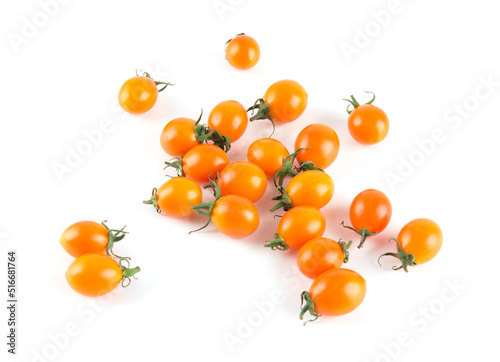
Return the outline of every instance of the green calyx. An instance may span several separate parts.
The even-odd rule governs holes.
[[[161,213],[161,211],[159,208],[157,201],[157,188],[153,188],[151,198],[143,201],[143,204],[146,204],[153,205],[153,206],[158,213]]]
[[[129,286],[131,282],[131,281],[132,276],[135,280],[136,279],[135,274],[136,274],[141,271],[140,267],[138,267],[130,268],[130,258],[128,257],[123,257],[119,259],[119,265],[122,271],[123,276],[122,279],[121,283],[124,288]]]
[[[402,265],[398,267],[394,266],[391,268],[394,270],[404,269],[405,272],[408,272],[408,267],[417,265],[414,260],[415,260],[415,256],[404,251],[401,246],[399,242],[396,238],[392,238],[388,241],[395,240],[397,244],[397,248],[398,252],[396,253],[389,252],[381,255],[378,259],[378,262],[381,267],[380,261],[380,257],[381,258],[384,256],[392,256],[398,259],[402,262]]]
[[[182,161],[183,157],[182,156],[178,156],[173,158],[169,161],[166,161],[165,163],[166,165],[164,169],[171,167],[175,169],[178,177],[185,177],[185,176],[182,165]]]
[[[157,86],[161,85],[162,87],[158,89],[158,92],[160,92],[164,90],[168,85],[173,86],[174,84],[175,83],[167,82],[157,81],[153,79],[152,78],[149,73],[141,70],[136,70],[136,75],[146,77],[151,79],[155,82],[156,86]],[[139,74],[140,73],[142,74]]]
[[[344,263],[347,263],[349,260],[349,249],[352,244],[352,241],[346,242],[339,240],[338,243],[340,246],[343,252],[344,258]]]
[[[214,201],[202,203],[195,206],[192,206],[192,210],[201,215],[207,216],[208,220],[206,224],[199,228],[195,230],[190,231],[189,234],[199,231],[205,228],[210,224],[212,211],[216,201],[221,198],[221,192],[219,187],[216,181],[217,177],[214,181],[211,180],[209,184],[202,187],[205,189],[212,188],[214,192]]]
[[[108,233],[108,243],[106,249],[106,254],[109,256],[115,256],[113,257],[122,258],[113,252],[113,248],[115,243],[120,241],[126,236],[127,232],[123,231],[125,227],[125,226],[121,229],[120,230],[114,229],[109,229],[109,228],[106,224],[107,220],[105,220],[100,223],[107,229]]]
[[[288,246],[286,244],[284,239],[277,233],[275,233],[274,236],[274,240],[270,241],[266,241],[265,247],[269,247],[273,250],[278,250],[283,251],[288,250]]]
[[[207,143],[210,141],[215,145],[221,148],[226,154],[230,150],[231,146],[229,137],[221,135],[219,131],[213,130],[207,125],[200,124],[201,118],[202,118],[203,110],[202,110],[200,115],[194,126],[195,135],[197,140],[200,144]]]
[[[355,109],[360,106],[359,102],[355,99],[353,95],[350,96],[351,99],[343,99],[348,102],[349,102],[349,105],[347,107],[347,113],[349,114]],[[369,93],[373,95],[372,99],[369,102],[365,103],[365,105],[372,104],[375,100],[376,97],[374,93],[369,91],[365,91],[365,93]],[[351,105],[354,108],[350,109]]]
[[[292,207],[292,203],[290,198],[287,194],[285,189],[281,186],[276,187],[275,196],[273,199],[279,201],[274,207],[270,209],[270,212],[273,212],[279,209],[283,208],[284,211],[289,211]],[[277,194],[280,193],[280,195]]]
[[[252,111],[252,116],[250,119],[251,122],[258,120],[266,119],[270,121],[272,124],[273,129],[271,134],[269,137],[270,139],[275,132],[275,124],[273,120],[270,115],[270,106],[262,98],[258,98],[260,99],[257,99],[253,106],[249,107],[246,112]],[[256,114],[255,110],[257,110]]]
[[[359,245],[357,246],[359,250],[362,247],[368,236],[373,236],[379,234],[376,232],[370,232],[368,229],[364,228],[360,230],[358,230],[350,226],[348,226],[344,225],[344,222],[342,220],[341,225],[345,228],[347,228],[354,231],[358,234],[361,235],[361,239]]]
[[[308,320],[304,322],[304,326],[308,323],[306,322],[311,322],[315,321],[321,316],[316,310],[313,302],[318,299],[311,299],[310,293],[306,291],[304,291],[301,295],[301,305],[300,320],[303,320],[305,313],[309,312],[310,315],[315,318]]]
[[[284,181],[287,176],[293,177],[297,175],[301,172],[311,170],[315,170],[324,171],[324,170],[314,165],[313,161],[304,161],[299,163],[299,166],[294,168],[294,163],[298,154],[307,148],[299,148],[299,149],[285,157],[283,162],[283,166],[276,172],[273,178],[274,183],[275,187],[282,186]]]

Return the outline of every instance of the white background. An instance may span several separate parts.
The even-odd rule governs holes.
[[[6,251],[14,248],[18,252],[19,304],[18,356],[8,358],[14,361],[164,360],[189,361],[211,358],[221,361],[289,360],[386,361],[491,360],[498,338],[484,328],[498,325],[498,206],[498,150],[500,83],[500,64],[498,8],[492,0],[468,1],[250,1],[69,1],[43,11],[39,1],[0,2],[2,84],[0,88],[1,213],[0,218],[2,284],[6,285]],[[328,171],[337,186],[333,200],[323,210],[328,220],[327,237],[358,240],[355,235],[340,227],[353,197],[364,188],[377,188],[388,194],[393,204],[393,220],[382,234],[368,240],[363,250],[353,249],[348,267],[357,271],[367,280],[367,295],[361,306],[351,314],[335,318],[324,317],[304,328],[298,318],[300,293],[312,283],[297,272],[294,253],[274,252],[261,247],[273,234],[278,222],[268,211],[272,190],[258,204],[262,224],[255,234],[243,240],[230,240],[211,227],[197,234],[187,234],[205,221],[197,216],[184,220],[169,219],[140,202],[166,180],[162,164],[168,158],[159,145],[159,133],[169,120],[182,116],[196,118],[203,107],[206,116],[215,103],[232,98],[249,107],[274,81],[290,77],[302,83],[309,95],[308,109],[296,122],[279,128],[275,136],[292,149],[295,135],[310,122],[324,122],[337,130],[341,143],[340,155]],[[115,229],[126,224],[129,234],[115,251],[129,256],[143,270],[129,288],[115,291],[107,299],[86,299],[69,289],[63,274],[73,259],[58,244],[60,234],[70,223],[87,219],[98,221],[106,219]],[[444,231],[443,249],[435,259],[408,272],[393,272],[390,258],[377,265],[377,256],[394,248],[388,242],[408,220],[424,216],[437,221]],[[354,93],[361,102],[369,97],[362,90],[377,92],[376,104],[386,110],[391,122],[390,135],[380,144],[366,148],[354,142],[347,131],[346,97]],[[128,116],[115,107],[118,88],[138,68],[150,71],[154,77],[176,83],[162,92],[154,109],[143,116]],[[224,59],[224,42],[241,31],[253,36],[261,46],[261,60],[254,69],[243,72],[232,69]],[[97,130],[103,119],[111,121],[111,130],[60,178],[53,170],[54,163],[65,163],[69,153],[84,142],[86,133]],[[271,127],[265,122],[255,122],[229,152],[232,160],[244,160],[251,141],[268,135]],[[417,144],[439,131],[443,140],[423,156]],[[255,305],[281,294],[265,317]],[[0,335],[7,335],[6,308],[1,307]],[[402,177],[395,186],[386,181],[389,172]],[[357,49],[349,58],[342,50],[348,43]],[[6,356],[6,338],[2,337],[1,360]],[[494,82],[489,91],[481,85],[481,79]],[[257,326],[249,330],[241,326],[249,319]],[[226,341],[239,338],[231,348]],[[5,288],[0,299],[7,300]]]

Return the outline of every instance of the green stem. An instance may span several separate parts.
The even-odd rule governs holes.
[[[398,267],[394,266],[391,268],[394,270],[399,270],[403,268],[405,272],[408,272],[408,267],[417,265],[414,260],[415,260],[415,256],[404,251],[399,242],[396,238],[392,238],[388,241],[395,240],[397,244],[397,248],[398,252],[396,253],[389,252],[383,254],[378,258],[378,262],[381,267],[380,261],[380,257],[381,258],[384,256],[392,256],[398,259],[402,262],[402,265]]]
[[[349,102],[349,105],[347,107],[347,113],[349,114],[355,109],[360,106],[359,102],[355,99],[353,95],[350,96],[351,99],[343,99],[348,102]],[[369,102],[365,103],[365,105],[372,104],[375,100],[376,97],[374,92],[369,91],[365,91],[365,93],[371,93],[373,96],[371,100]],[[349,107],[351,106],[354,108],[350,110]]]
[[[316,310],[313,302],[318,299],[311,299],[310,293],[306,291],[304,291],[301,295],[301,305],[300,320],[303,320],[305,313],[309,312],[312,317],[314,317],[314,318],[305,322],[304,323],[304,327],[307,323],[308,322],[312,322],[316,320],[321,316]]]
[[[185,176],[182,165],[182,161],[183,157],[181,156],[176,156],[178,157],[175,157],[171,160],[177,160],[172,162],[167,161],[164,163],[168,166],[165,166],[165,169],[169,167],[176,169],[177,176],[180,177],[185,177]]]
[[[113,256],[118,258],[122,258],[120,256],[116,255],[113,251],[114,244],[120,241],[126,236],[127,232],[123,231],[125,227],[125,226],[121,229],[120,230],[114,229],[109,229],[109,228],[106,224],[107,220],[105,220],[100,223],[108,230],[108,243],[106,249],[106,254],[109,256]]]
[[[258,98],[260,99],[257,99],[253,106],[249,107],[246,112],[252,111],[252,116],[250,119],[251,123],[252,122],[256,120],[266,119],[270,121],[272,123],[273,131],[269,137],[270,139],[275,132],[275,124],[273,120],[270,115],[270,107],[262,98]],[[253,114],[256,109],[257,113]]]
[[[344,263],[347,263],[349,260],[349,249],[352,244],[352,240],[347,243],[343,241],[339,240],[338,243],[342,249],[344,257]]]
[[[146,204],[153,205],[157,213],[161,213],[161,211],[159,208],[157,200],[157,188],[153,188],[151,198],[148,200],[141,201],[144,203],[142,204]]]
[[[129,286],[131,282],[131,281],[132,276],[135,280],[135,274],[136,274],[141,271],[140,267],[130,268],[130,258],[128,257],[123,257],[119,259],[119,265],[122,270],[123,277],[121,283],[124,288]],[[123,265],[125,261],[127,265]]]
[[[270,209],[270,212],[273,212],[281,208],[283,208],[284,211],[288,211],[292,208],[292,204],[291,200],[287,194],[285,189],[281,186],[279,186],[276,190],[275,194],[276,196],[272,199],[275,200],[279,200],[279,201],[274,207]],[[281,195],[276,195],[278,194],[276,193],[281,192]]]
[[[149,73],[141,70],[136,70],[136,75],[146,77],[153,80],[155,82],[156,86],[161,85],[163,85],[164,86],[160,88],[159,87],[158,92],[162,92],[168,85],[172,86],[175,84],[170,82],[157,81],[153,79]],[[139,74],[139,72],[142,72],[142,74]]]
[[[201,227],[195,230],[190,231],[189,234],[199,231],[205,228],[210,224],[212,211],[214,207],[216,202],[221,196],[221,192],[219,186],[215,180],[211,180],[209,184],[205,185],[203,188],[214,188],[214,201],[202,203],[195,206],[192,206],[192,210],[201,215],[209,217],[207,223]],[[217,176],[216,180],[218,178],[218,174]]]
[[[281,187],[286,177],[288,176],[295,177],[299,172],[293,170],[293,165],[296,158],[299,153],[305,149],[299,148],[298,150],[286,156],[284,159],[282,167],[276,172],[273,178],[274,183],[275,187]]]
[[[221,148],[226,154],[230,150],[231,146],[229,137],[221,135],[217,130],[211,130],[210,126],[200,124],[201,118],[202,118],[203,110],[202,110],[200,115],[194,126],[195,135],[197,140],[200,144],[207,143],[210,141],[215,145]]]
[[[265,247],[269,247],[273,250],[279,250],[283,251],[288,250],[288,247],[285,242],[284,238],[283,238],[277,233],[275,233],[274,236],[274,240],[270,241],[266,241]]]
[[[354,231],[360,235],[361,235],[361,239],[359,245],[356,247],[359,249],[363,246],[365,241],[368,236],[373,236],[379,234],[376,232],[370,232],[367,228],[363,228],[360,230],[358,230],[350,226],[348,226],[344,225],[344,221],[342,221],[341,224],[344,228],[347,228]]]

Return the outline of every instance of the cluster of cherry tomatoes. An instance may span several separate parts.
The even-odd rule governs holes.
[[[153,190],[150,198],[143,203],[153,205],[157,212],[173,217],[186,217],[194,213],[207,216],[208,222],[194,232],[201,230],[211,222],[222,233],[236,239],[250,236],[260,225],[259,213],[254,203],[264,195],[270,178],[274,184],[276,205],[268,211],[273,212],[284,209],[273,239],[264,245],[274,250],[297,250],[297,266],[305,276],[314,280],[309,290],[302,293],[301,320],[308,311],[316,319],[321,315],[333,316],[349,313],[360,305],[366,293],[366,280],[356,272],[342,267],[349,259],[349,249],[352,242],[337,241],[323,236],[326,226],[326,220],[320,209],[329,203],[334,193],[334,181],[325,171],[336,159],[339,151],[339,139],[335,130],[325,124],[317,123],[309,124],[296,137],[293,153],[272,136],[254,141],[247,149],[247,161],[231,162],[228,156],[232,144],[244,135],[249,122],[264,119],[271,121],[273,128],[297,120],[307,108],[308,96],[302,85],[291,79],[276,81],[254,104],[247,108],[233,99],[220,102],[210,112],[206,125],[201,123],[202,115],[196,120],[184,117],[174,119],[167,123],[159,138],[163,149],[171,158],[165,165],[176,170],[177,175]],[[395,270],[427,262],[435,256],[441,247],[442,234],[438,225],[429,219],[416,219],[404,226],[395,241],[398,250],[380,255],[399,258],[402,264]],[[351,203],[349,214],[351,226],[343,225],[361,235],[358,248],[362,247],[367,238],[383,231],[391,221],[392,207],[387,196],[379,190],[369,189],[359,193]],[[353,138],[360,143],[368,145],[380,142],[387,136],[389,128],[388,117],[382,109],[374,105],[375,94],[370,101],[362,105],[352,96],[348,100],[348,129]],[[126,81],[119,92],[119,102],[123,109],[131,113],[144,113],[153,107],[160,92],[171,83],[153,81],[148,74],[144,73]],[[259,46],[253,38],[241,33],[226,43],[226,59],[235,68],[245,70],[257,65],[260,55]],[[203,202],[202,187],[213,189],[213,200]],[[79,291],[70,280],[78,273],[68,271],[67,276],[73,288]],[[121,237],[122,230],[114,234],[109,230],[110,235]]]

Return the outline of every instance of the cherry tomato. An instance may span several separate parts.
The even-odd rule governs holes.
[[[259,60],[260,56],[260,48],[257,42],[251,37],[244,34],[239,34],[227,42],[225,54],[226,60],[235,68],[241,70],[246,70],[251,68],[255,66]]]
[[[263,99],[265,103],[269,105],[270,116],[274,122],[285,123],[292,122],[302,115],[306,108],[308,100],[308,96],[304,88],[297,82],[293,80],[281,80],[271,85],[264,95]]]
[[[299,134],[295,142],[295,150],[302,148],[303,150],[297,154],[296,158],[299,162],[312,161],[316,167],[324,169],[331,165],[337,157],[339,150],[339,139],[336,132],[331,128],[325,124],[315,123],[304,128]]]
[[[218,183],[222,196],[233,194],[247,197],[250,201],[255,202],[261,198],[265,192],[267,187],[267,179],[263,170],[258,166],[250,162],[242,161],[239,161],[228,164],[220,173]]]
[[[109,230],[103,225],[93,221],[81,221],[73,224],[65,229],[59,241],[66,252],[75,258],[87,253],[105,253],[109,240],[108,234]]]
[[[313,206],[319,209],[326,205],[332,198],[334,191],[334,185],[333,181],[329,175],[322,171],[314,170],[310,170],[301,173],[291,179],[286,188],[286,192],[291,202],[291,206],[294,207],[304,205]]]
[[[366,104],[360,106],[353,96],[351,96],[351,100],[347,100],[355,108],[349,113],[348,122],[348,128],[351,135],[358,143],[369,145],[378,143],[381,141],[387,136],[389,129],[389,121],[385,112],[380,108],[372,104],[371,104],[375,99],[375,95],[373,95],[373,99]]]
[[[352,227],[345,226],[355,231],[362,237],[358,248],[362,247],[367,236],[376,235],[385,229],[391,220],[392,214],[392,206],[387,196],[381,191],[374,189],[368,189],[359,193],[353,200],[350,207],[349,214],[350,220],[352,224]]]
[[[398,253],[384,253],[381,257],[386,255],[398,258],[403,264],[398,267],[393,267],[394,271],[402,268],[408,273],[408,266],[413,266],[419,264],[423,264],[433,259],[441,249],[443,238],[442,231],[438,224],[431,220],[426,218],[420,218],[411,221],[404,226],[398,235],[397,239],[391,239],[397,242]]]
[[[302,301],[306,303],[303,307],[300,317],[302,320],[305,313],[309,311],[315,320],[320,316],[337,316],[349,313],[356,309],[362,302],[366,293],[366,284],[365,279],[356,272],[349,269],[339,268],[335,268],[327,271],[318,276],[312,284],[308,292],[302,293]]]
[[[315,279],[321,274],[331,269],[340,268],[343,264],[347,257],[347,250],[344,250],[340,243],[328,238],[320,237],[307,241],[300,249],[297,258],[297,265],[302,274],[311,279]]]
[[[326,227],[326,221],[324,215],[317,208],[310,206],[297,206],[286,212],[281,218],[278,225],[277,232],[275,235],[275,240],[268,242],[265,246],[280,250],[285,250],[289,249],[294,250],[298,250],[308,241],[322,236]]]
[[[151,199],[142,202],[146,204],[152,204],[158,212],[162,212],[168,216],[181,218],[192,214],[194,211],[192,207],[201,203],[202,199],[202,191],[199,185],[191,179],[184,177],[175,177],[167,181],[157,189],[153,189],[153,191]]]
[[[89,253],[80,256],[71,263],[66,272],[66,279],[70,286],[77,292],[85,296],[94,297],[100,296],[108,293],[115,289],[120,282],[124,280],[130,281],[131,276],[140,271],[139,267],[132,269],[122,266],[109,256],[97,253]]]
[[[160,139],[161,146],[166,153],[172,156],[184,156],[187,151],[199,144],[195,132],[195,125],[196,121],[192,119],[184,117],[180,117],[172,120],[165,126],[161,134]]]
[[[253,203],[248,198],[237,195],[226,195],[228,196],[223,196],[216,201],[211,212],[211,220],[216,228],[224,234],[233,238],[242,238],[250,235],[256,230],[259,225],[259,215],[257,210]]]
[[[246,109],[239,102],[232,100],[228,100],[219,103],[213,108],[209,115],[207,125],[213,130],[217,130],[221,135],[229,137],[231,143],[234,142],[240,138],[246,130],[248,122],[248,117]]]
[[[247,153],[247,160],[261,167],[267,176],[268,177],[273,177],[278,170],[283,166],[283,162],[285,158],[289,153],[285,146],[277,140],[272,138],[262,138],[253,142],[249,147]]]
[[[121,107],[126,111],[133,114],[139,114],[147,112],[153,107],[157,100],[159,92],[163,91],[167,86],[173,84],[166,82],[159,82],[152,80],[148,73],[144,72],[144,75],[134,77],[127,80],[120,89],[118,96],[118,100]],[[163,85],[163,88],[157,89],[157,85]]]

